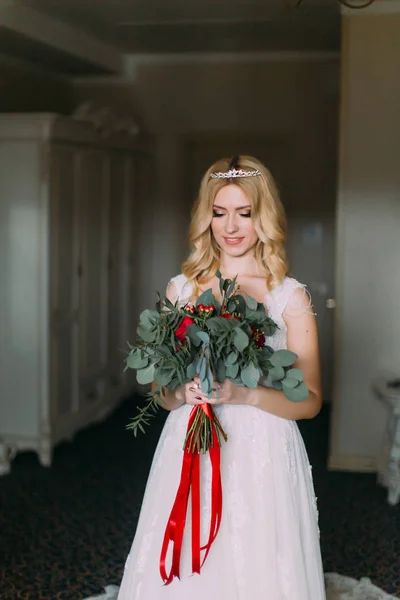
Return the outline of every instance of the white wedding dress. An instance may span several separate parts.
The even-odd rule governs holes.
[[[223,494],[222,523],[200,575],[191,575],[191,557],[190,508],[188,512],[181,557],[181,578],[164,587],[159,571],[159,560],[164,533],[180,480],[183,442],[192,406],[185,405],[169,413],[153,460],[134,541],[126,562],[121,586],[107,586],[104,594],[94,598],[105,600],[226,600],[325,600],[387,600],[391,597],[376,588],[367,580],[358,581],[332,574],[324,577],[320,553],[317,502],[314,492],[311,467],[297,424],[250,406],[217,405],[216,412],[229,440],[221,447],[221,470]],[[286,278],[283,284],[267,295],[266,302],[269,314],[279,327],[275,335],[267,340],[267,344],[276,349],[286,348],[286,328],[282,313],[291,306],[294,289],[305,287],[292,278]],[[211,468],[208,455],[201,455],[202,524],[202,544],[207,539],[210,515]],[[191,290],[182,274],[173,279],[182,303],[189,299]],[[302,310],[310,310],[309,304]]]

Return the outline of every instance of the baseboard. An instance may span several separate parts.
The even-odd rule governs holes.
[[[342,471],[363,472],[365,473],[377,471],[377,457],[369,456],[346,454],[334,454],[329,456],[328,463],[328,470],[333,471]]]

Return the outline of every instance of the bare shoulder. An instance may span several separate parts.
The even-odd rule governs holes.
[[[283,313],[283,318],[287,328],[288,347],[300,356],[306,353],[316,354],[318,351],[318,328],[315,314],[310,297],[305,287],[298,287],[292,291],[290,298]]]

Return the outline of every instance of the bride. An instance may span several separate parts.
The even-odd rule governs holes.
[[[296,421],[315,417],[320,410],[322,401],[317,327],[314,313],[305,286],[289,276],[285,248],[285,216],[273,178],[265,166],[251,156],[240,156],[214,163],[203,177],[198,198],[193,209],[189,237],[193,248],[179,275],[171,279],[166,296],[173,302],[186,303],[194,300],[210,286],[218,299],[219,294],[217,270],[221,271],[223,278],[237,278],[241,293],[246,294],[265,304],[269,315],[278,325],[277,333],[266,340],[266,344],[276,349],[288,348],[298,355],[296,366],[302,370],[309,393],[308,399],[298,403],[290,402],[281,391],[260,385],[255,389],[239,387],[227,379],[210,399],[202,393],[195,380],[164,397],[162,406],[170,412],[159,441],[150,473],[135,537],[126,562],[121,586],[108,586],[104,595],[95,598],[126,600],[313,600],[356,598],[366,600],[390,598],[366,580],[358,581],[331,574],[324,577],[320,552],[317,503],[314,492],[311,467]],[[159,563],[164,534],[179,482],[182,459],[182,446],[190,413],[194,405],[210,402],[230,440],[221,447],[221,471],[223,494],[223,514],[220,529],[199,576],[191,573],[190,531],[191,511],[188,511],[181,556],[180,578],[165,586],[160,576]],[[206,539],[209,523],[211,465],[207,455],[201,455],[202,539]]]

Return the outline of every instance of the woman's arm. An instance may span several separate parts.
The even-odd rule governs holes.
[[[159,406],[163,408],[168,411],[171,411],[181,407],[185,402],[184,390],[185,386],[178,386],[174,391],[167,394],[166,395],[160,394],[161,397],[158,402]],[[154,381],[151,386],[152,391],[158,387]]]
[[[216,404],[220,403],[235,404],[247,404],[288,420],[311,419],[319,413],[322,403],[318,333],[316,320],[309,304],[304,302],[305,296],[304,290],[298,288],[293,294],[291,301],[283,315],[287,328],[287,344],[289,349],[299,356],[294,366],[302,370],[304,374],[304,381],[309,391],[309,396],[305,401],[293,402],[287,399],[283,392],[275,389],[259,385],[254,389],[236,386],[229,380],[225,380],[220,389],[220,400],[213,397],[210,401],[204,394],[204,401]]]
[[[282,391],[259,386],[254,390],[247,390],[247,403],[261,409],[289,420],[309,419],[315,417],[320,411],[322,404],[322,399],[318,331],[315,315],[311,312],[309,304],[305,303],[305,293],[303,289],[296,289],[291,300],[283,315],[287,328],[287,348],[298,355],[295,367],[302,370],[304,374],[304,381],[309,391],[308,399],[296,403],[287,399]]]

